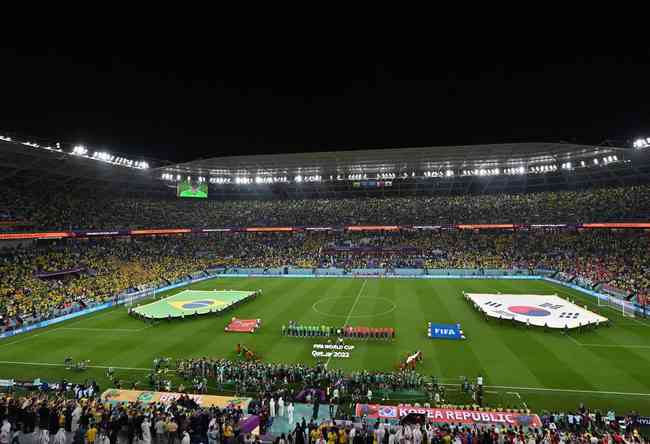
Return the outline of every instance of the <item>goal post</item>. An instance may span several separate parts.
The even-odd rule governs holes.
[[[628,317],[632,318],[636,317],[636,308],[634,304],[626,300],[620,300],[622,313],[624,317]]]
[[[621,298],[618,298],[611,295],[601,295],[598,299],[598,306],[607,307],[620,313],[624,317],[629,317],[633,318],[636,317],[636,311],[634,303],[632,303]]]
[[[157,296],[156,292],[157,288],[155,286],[138,292],[127,294],[124,300],[124,306],[128,308],[135,306],[137,301],[142,299],[146,299],[151,297],[155,300]]]

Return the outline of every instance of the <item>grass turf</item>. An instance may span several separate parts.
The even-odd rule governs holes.
[[[425,358],[417,370],[424,375],[437,375],[443,383],[458,383],[461,376],[485,376],[487,402],[493,405],[526,405],[534,410],[576,408],[581,401],[593,408],[613,408],[622,413],[634,409],[648,415],[650,408],[650,321],[625,318],[613,309],[596,307],[594,300],[574,291],[542,281],[377,279],[221,278],[191,285],[192,290],[232,289],[237,290],[263,289],[262,295],[219,317],[213,316],[159,323],[153,326],[129,317],[122,306],[0,341],[0,378],[57,380],[64,377],[73,382],[95,377],[104,389],[109,384],[104,375],[106,366],[114,366],[120,379],[144,381],[155,357],[224,357],[236,359],[235,345],[242,343],[253,349],[265,361],[314,363],[311,353],[313,344],[324,339],[281,337],[281,326],[292,319],[304,324],[355,325],[396,328],[397,338],[392,342],[358,342],[349,359],[332,359],[328,365],[345,369],[391,370],[406,353],[421,349]],[[549,332],[485,320],[462,298],[462,291],[566,295],[611,319],[613,326],[580,333],[572,332],[568,338],[557,331]],[[426,327],[428,322],[461,323],[468,340],[464,341],[431,340],[426,337]],[[224,328],[232,315],[242,318],[263,318],[262,328],[254,334],[225,333]],[[91,368],[82,373],[72,373],[61,366],[68,355],[76,360],[89,359]],[[169,296],[184,290],[178,289],[159,296]]]

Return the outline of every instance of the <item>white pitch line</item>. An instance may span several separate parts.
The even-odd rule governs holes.
[[[69,326],[76,325],[83,322],[90,320],[95,320],[107,316],[121,312],[116,307],[112,307],[105,310],[101,310],[96,312],[85,315],[78,316],[77,318],[73,318],[74,322],[67,324]]]
[[[138,328],[140,329],[130,329],[116,328],[112,329],[110,328],[94,328],[74,327],[60,327],[59,330],[87,331],[110,332],[139,332],[149,327]]]
[[[577,340],[571,336],[567,335],[568,338],[577,345],[583,347],[591,347],[614,348],[621,348],[644,349],[650,349],[650,345],[636,345],[614,344],[593,344],[583,343]]]
[[[28,362],[14,361],[0,361],[0,364],[17,365],[38,366],[61,367],[65,367],[65,364],[47,363]],[[92,365],[88,365],[87,368],[106,369],[112,368],[118,370],[146,371],[151,371],[151,368],[140,368],[128,367],[112,366]]]
[[[594,347],[615,348],[633,348],[646,349],[650,349],[650,346],[645,345],[641,345],[609,344],[594,344],[580,343],[581,346],[590,347]]]
[[[621,392],[615,391],[602,391],[575,389],[548,388],[540,387],[525,387],[507,386],[494,385],[490,386],[484,386],[485,389],[514,390],[557,392],[595,394],[615,395],[624,396],[637,396],[650,397],[650,393]],[[0,364],[38,366],[65,367],[65,364],[47,363],[12,361],[0,361]],[[88,368],[106,369],[111,368],[119,370],[146,371],[151,371],[151,368],[141,368],[99,365],[90,366],[89,364]],[[459,384],[440,384],[447,386],[459,386]]]
[[[125,332],[132,333],[139,332],[149,328],[153,325],[148,325],[144,327],[139,329],[110,329],[94,328],[72,327],[60,327],[45,331],[20,339],[16,341],[7,343],[0,341],[0,347],[12,345],[24,342],[40,336],[62,330],[81,331],[93,332],[93,331],[106,333],[109,332],[116,332],[121,333]]]
[[[493,386],[484,386],[487,388],[493,388],[507,390],[523,390],[536,391],[559,392],[576,393],[599,394],[611,395],[634,396],[646,396],[650,397],[650,393],[619,392],[615,391],[596,391],[592,390],[572,389],[551,388],[533,387],[523,387],[503,386],[499,386],[495,385]]]
[[[573,342],[579,346],[583,346],[584,344],[580,342],[568,334],[567,333],[567,337]]]
[[[515,390],[539,391],[556,392],[578,393],[597,394],[617,395],[626,396],[650,396],[650,393],[621,392],[611,391],[599,391],[576,389],[545,388],[543,387],[526,387],[504,386],[497,385],[489,386],[484,385],[484,389]],[[443,383],[442,386],[461,386],[457,383],[454,384],[450,383]]]
[[[367,279],[364,279],[364,281],[349,312],[343,324],[343,327],[347,326],[351,316],[354,310],[367,283]],[[325,368],[327,368],[331,360],[331,356],[330,356],[327,361],[325,365]]]
[[[343,324],[345,326],[347,325],[355,308],[359,301],[361,295],[364,289],[367,282],[365,279],[356,297],[355,301],[352,306]]]
[[[635,317],[627,318],[621,314],[618,310],[612,307],[607,306],[603,306],[595,305],[598,307],[603,307],[609,309],[622,318],[631,320],[637,323],[646,327],[650,327],[650,323],[644,322],[637,319]],[[547,285],[553,288],[557,292],[573,298],[575,298],[575,296],[567,291],[560,289],[556,289],[554,285],[546,281],[542,281]],[[591,302],[586,295],[581,293],[576,290],[580,296]],[[618,320],[616,324],[619,324]],[[598,301],[597,299],[596,305]]]
[[[26,337],[16,341],[7,343],[1,342],[0,343],[0,347],[12,345],[24,342],[40,336],[43,335],[54,332],[59,330],[59,328],[54,328],[56,329],[49,330]]]

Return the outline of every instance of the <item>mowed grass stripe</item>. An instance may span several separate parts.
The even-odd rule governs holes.
[[[647,411],[647,405],[631,396],[605,395],[597,392],[619,392],[650,393],[650,380],[646,382],[650,359],[648,349],[589,347],[577,344],[555,331],[550,333],[486,321],[462,298],[462,291],[568,295],[598,310],[592,299],[541,281],[369,279],[350,319],[352,324],[376,327],[391,326],[397,329],[397,341],[388,344],[354,341],[358,348],[349,360],[332,360],[331,364],[347,369],[392,370],[401,356],[421,348],[425,358],[418,371],[427,376],[434,375],[456,382],[460,375],[473,376],[483,373],[487,385],[507,387],[558,388],[569,390],[593,390],[588,392],[547,393],[530,390],[523,396],[531,408],[575,408],[577,402],[584,402],[593,407]],[[59,366],[67,356],[90,360],[92,365],[149,368],[155,356],[236,358],[234,347],[239,341],[256,350],[264,361],[314,363],[311,353],[312,344],[323,339],[281,338],[281,326],[291,320],[312,324],[339,325],[349,313],[364,279],[219,278],[190,286],[199,290],[223,289],[246,290],[263,289],[263,295],[225,315],[160,324],[132,333],[123,330],[143,328],[147,325],[128,316],[125,307],[100,312],[0,342],[0,362],[38,362],[56,364],[48,366],[0,364],[0,378],[28,379],[33,378],[82,380],[95,377],[104,388],[107,382],[101,369],[90,369],[84,373],[72,373]],[[604,313],[614,321],[613,326],[574,336],[578,342],[608,345],[650,345],[650,330],[645,324],[625,318],[615,311],[605,309]],[[468,337],[467,341],[429,340],[424,332],[428,321],[461,323]],[[254,334],[224,333],[223,328],[231,316],[263,319],[262,329]],[[376,313],[385,309],[388,300],[398,305],[395,310],[384,315],[355,318],[353,314]],[[315,312],[312,307],[316,301],[324,301],[317,307],[333,316]],[[145,377],[124,371],[124,378]],[[511,396],[499,394],[501,402],[510,402]],[[89,330],[56,330],[64,326]],[[112,333],[100,329],[116,329]]]
[[[438,355],[441,362],[442,373],[440,376],[450,379],[458,379],[461,375],[474,378],[479,375],[487,376],[489,373],[482,363],[477,354],[478,352],[471,340],[462,341],[438,339],[433,340],[427,339],[438,351]],[[463,320],[458,312],[456,302],[461,296],[454,285],[445,282],[436,293],[436,298],[430,306],[432,321],[446,323],[456,323],[460,322],[462,327]],[[429,362],[425,360],[425,366],[432,369]]]
[[[442,301],[450,307],[448,311],[452,313],[458,313],[458,320],[461,324],[468,339],[467,343],[474,353],[476,358],[480,362],[484,377],[488,380],[500,380],[502,374],[508,374],[517,384],[528,383],[535,385],[541,385],[541,383],[525,362],[520,359],[519,352],[508,345],[508,343],[519,343],[520,339],[519,331],[514,331],[507,325],[485,320],[464,298],[456,286],[450,283],[445,287],[447,295]],[[489,283],[484,289],[479,285],[474,287],[476,292],[489,292]],[[455,297],[450,296],[455,291]],[[477,376],[469,374],[465,376]]]
[[[612,327],[595,330],[588,330],[582,333],[575,331],[570,332],[570,339],[556,334],[545,334],[536,329],[530,331],[530,338],[540,338],[536,343],[538,347],[543,346],[552,351],[554,355],[564,362],[568,372],[580,372],[580,378],[587,381],[592,388],[602,386],[606,384],[614,384],[623,391],[647,391],[650,387],[647,381],[647,373],[645,379],[633,370],[640,367],[641,361],[648,362],[648,355],[642,357],[636,352],[621,348],[609,350],[608,352],[598,351],[588,347],[583,347],[569,340],[573,337],[576,342],[595,341],[610,341],[613,345],[616,341],[608,337],[613,333],[622,340],[626,340],[628,329],[624,327],[620,329]],[[568,378],[558,378],[554,375],[551,380],[545,382],[541,386],[564,387],[568,380],[572,384],[579,379],[575,376]],[[548,288],[549,284],[540,281],[540,294],[555,293],[560,294],[557,288]],[[506,281],[503,286],[509,291],[521,290],[512,282]],[[579,301],[583,301],[584,296],[565,292],[571,297]],[[543,363],[533,366],[531,362],[531,368],[545,368],[547,363]],[[598,369],[601,371],[583,371],[587,368]],[[572,346],[565,342],[571,342]],[[568,388],[577,386],[572,385]]]

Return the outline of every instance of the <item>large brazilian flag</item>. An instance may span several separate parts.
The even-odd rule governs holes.
[[[254,294],[254,291],[215,290],[211,291],[186,290],[161,300],[142,305],[133,309],[134,312],[146,317],[159,319],[171,317],[178,317],[222,311],[233,304],[249,297]]]

